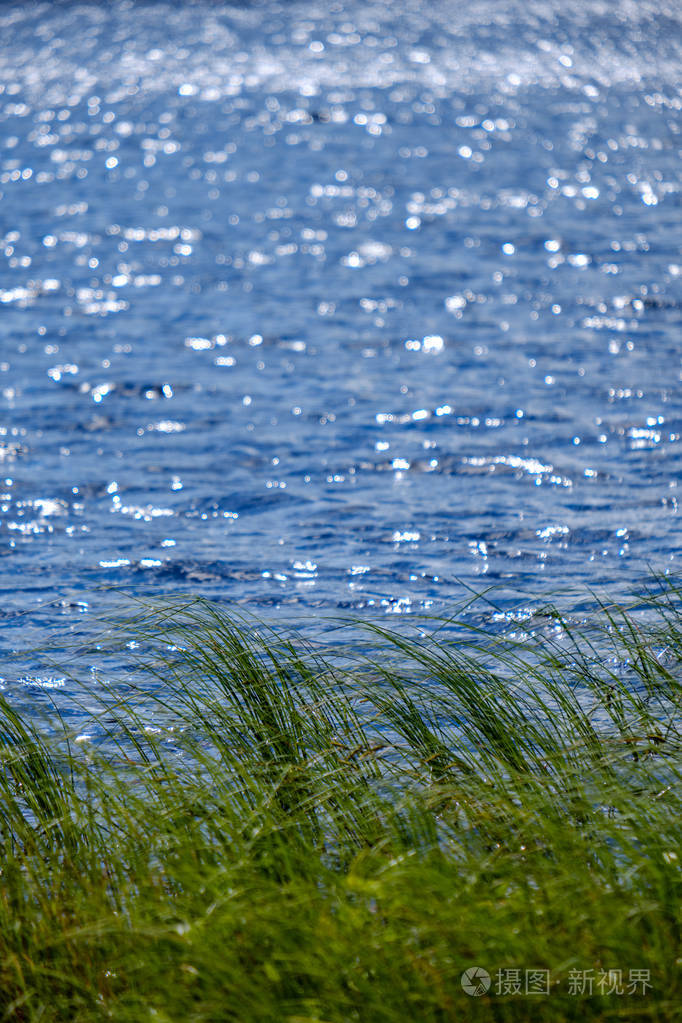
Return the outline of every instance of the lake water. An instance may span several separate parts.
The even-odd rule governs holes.
[[[337,614],[444,612],[470,587],[495,586],[500,601],[538,603],[550,591],[596,587],[618,596],[655,571],[679,572],[682,406],[680,346],[682,256],[680,252],[682,21],[673,2],[534,0],[430,3],[4,3],[0,9],[0,554],[5,685],[51,685],[37,657],[9,660],[13,648],[95,634],[114,587],[137,596],[191,591],[298,623]]]

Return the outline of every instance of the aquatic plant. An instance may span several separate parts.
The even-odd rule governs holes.
[[[0,1021],[321,1021],[650,1019],[679,1019],[682,911],[680,676],[682,617],[678,592],[669,585],[629,610],[604,605],[579,629],[552,607],[535,614],[521,640],[482,626],[451,634],[434,620],[391,631],[382,622],[353,628],[352,640],[323,649],[196,599],[146,608],[125,626],[136,639],[136,675],[99,685],[101,708],[85,743],[59,719],[31,721],[6,700],[0,702]]]

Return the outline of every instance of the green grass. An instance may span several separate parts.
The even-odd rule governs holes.
[[[455,643],[435,621],[392,632],[376,624],[331,654],[195,600],[145,612],[132,623],[143,677],[139,685],[94,685],[102,705],[91,742],[78,742],[56,715],[39,727],[0,703],[0,1020],[189,1023],[193,1021],[385,1021],[637,1019],[664,1021],[682,1018],[682,847],[680,718],[682,642],[681,595],[670,586],[632,611],[603,607],[577,632],[550,608],[534,620],[536,636],[517,643],[471,629],[468,643]],[[493,978],[489,992],[478,999],[462,991],[462,971],[481,965]],[[527,970],[545,971],[550,994],[513,993]],[[574,971],[592,971],[593,992],[575,993]],[[648,971],[646,990],[629,994],[630,971]],[[607,973],[622,970],[623,993],[608,992],[618,978]]]

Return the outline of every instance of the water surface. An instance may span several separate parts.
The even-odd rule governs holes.
[[[443,612],[471,586],[495,585],[500,601],[526,599],[532,607],[557,588],[604,587],[617,596],[655,570],[677,572],[682,398],[680,387],[680,100],[682,24],[674,3],[559,1],[383,4],[349,3],[4,3],[0,9],[0,433],[0,580],[5,652],[56,637],[89,639],[110,599],[103,586],[145,596],[188,590],[299,622],[339,613]],[[7,663],[6,685],[50,682],[28,656],[34,674]]]

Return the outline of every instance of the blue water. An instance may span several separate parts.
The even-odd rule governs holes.
[[[533,0],[349,3],[4,3],[0,8],[0,454],[0,562],[5,686],[49,682],[36,660],[29,678],[9,652],[50,639],[94,636],[113,587],[136,596],[190,591],[306,623],[339,612],[443,612],[471,586],[534,605],[556,589],[630,591],[650,570],[679,571],[681,442],[680,239],[682,29],[679,5],[670,2]]]

